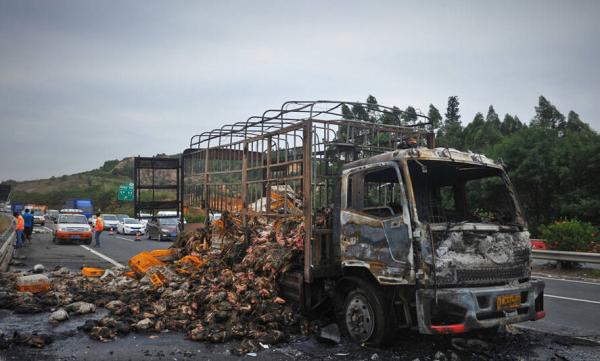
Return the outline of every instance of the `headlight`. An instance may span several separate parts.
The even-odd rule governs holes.
[[[65,228],[63,227],[59,227],[61,226],[57,227],[57,231],[61,232],[65,231]]]
[[[165,233],[169,233],[169,230],[167,229],[161,229],[161,232]]]

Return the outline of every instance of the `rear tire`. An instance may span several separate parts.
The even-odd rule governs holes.
[[[343,308],[342,323],[342,328],[347,336],[354,342],[361,344],[367,344],[378,346],[389,344],[394,338],[396,331],[395,316],[391,303],[382,290],[377,286],[361,280],[356,283],[356,287],[349,291],[346,295]]]

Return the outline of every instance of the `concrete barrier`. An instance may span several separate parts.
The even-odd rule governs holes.
[[[0,233],[0,271],[7,271],[14,252],[14,248],[16,241],[16,233],[13,225],[1,235]],[[2,217],[6,217],[10,219],[12,225],[12,218],[5,215],[0,215]]]

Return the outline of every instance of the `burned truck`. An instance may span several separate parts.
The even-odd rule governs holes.
[[[291,101],[261,115],[194,136],[180,158],[161,165],[154,159],[136,160],[136,167],[159,168],[178,167],[177,197],[171,204],[151,200],[136,207],[136,212],[160,206],[178,207],[181,215],[201,212],[206,220],[216,219],[221,214],[235,214],[246,224],[251,217],[302,217],[306,231],[301,263],[281,276],[280,291],[286,298],[296,300],[306,313],[329,307],[336,315],[342,328],[350,338],[360,343],[381,344],[391,341],[398,329],[414,329],[425,334],[459,333],[481,329],[495,329],[504,324],[536,320],[544,317],[543,295],[544,283],[531,278],[529,233],[512,185],[502,165],[482,155],[449,148],[437,148],[429,120],[421,114],[410,124],[403,123],[401,110],[380,105],[333,101]]]

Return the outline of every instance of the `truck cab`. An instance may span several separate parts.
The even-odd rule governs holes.
[[[482,328],[495,328],[504,324],[543,318],[543,282],[531,279],[529,234],[510,181],[501,164],[481,155],[444,148],[414,148],[389,152],[346,164],[342,170],[338,226],[341,264],[343,277],[338,281],[338,291],[343,295],[342,322],[350,336],[357,341],[381,343],[397,326],[414,328],[425,334],[459,333]]]

